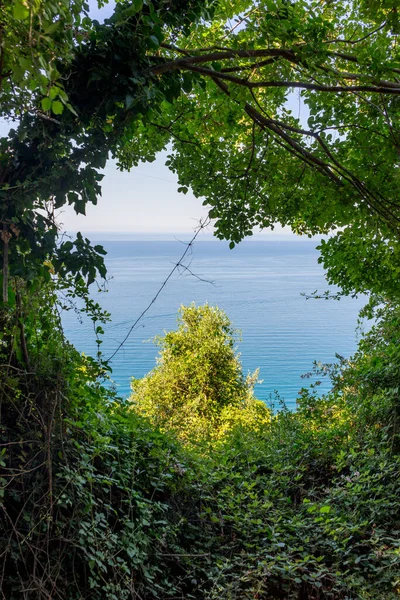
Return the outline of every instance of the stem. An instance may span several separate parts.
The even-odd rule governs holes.
[[[8,303],[8,290],[9,268],[9,240],[11,236],[7,229],[7,225],[3,224],[3,229],[1,232],[1,239],[3,242],[3,286],[2,291],[3,299],[3,303],[6,304]]]

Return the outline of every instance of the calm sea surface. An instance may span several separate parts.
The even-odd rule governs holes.
[[[356,329],[358,311],[365,302],[361,299],[344,299],[340,301],[306,300],[301,294],[328,290],[322,267],[317,262],[318,254],[315,241],[246,241],[230,251],[226,243],[215,241],[199,241],[193,247],[191,254],[185,263],[198,278],[183,270],[172,277],[154,304],[113,360],[113,379],[121,396],[129,395],[131,376],[141,377],[154,367],[157,348],[150,340],[164,331],[175,328],[177,312],[181,304],[208,302],[225,310],[235,328],[241,331],[241,340],[238,345],[245,374],[258,368],[263,382],[256,387],[256,397],[268,401],[277,389],[290,407],[294,408],[298,390],[309,383],[300,376],[312,369],[313,361],[332,362],[336,353],[348,357],[355,350],[358,336]],[[96,295],[96,299],[112,314],[112,322],[107,325],[102,349],[106,357],[112,354],[138,316],[150,302],[185,248],[181,241],[102,241],[108,253],[106,261],[111,279],[108,293]],[[80,351],[91,354],[96,352],[92,322],[86,321],[80,323],[75,313],[71,311],[64,314],[64,324],[66,335]],[[330,387],[327,381],[320,389],[325,390]]]

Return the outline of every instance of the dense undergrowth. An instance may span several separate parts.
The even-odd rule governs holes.
[[[14,347],[12,354],[1,356],[0,587],[3,599],[123,600],[128,599],[294,599],[298,600],[347,599],[391,600],[399,597],[400,584],[399,409],[400,362],[400,312],[396,306],[385,306],[353,358],[330,368],[334,389],[320,400],[312,388],[301,395],[298,412],[280,411],[259,432],[237,424],[211,445],[185,445],[170,433],[163,433],[100,383],[101,364],[81,356],[65,341],[51,301],[40,298],[25,309],[29,315],[22,330],[20,316],[3,311],[3,348]],[[22,336],[26,349],[20,356],[15,351]]]

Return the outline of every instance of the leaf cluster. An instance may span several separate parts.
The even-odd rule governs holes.
[[[55,333],[54,315],[41,301],[36,324],[39,343],[29,338],[30,371],[10,368],[0,381],[2,419],[0,468],[1,504],[0,550],[3,561],[0,586],[5,597],[15,600],[28,588],[33,599],[52,595],[64,600],[114,598],[172,599],[176,597],[214,599],[248,598],[297,600],[354,599],[394,600],[398,596],[400,507],[398,495],[399,447],[398,413],[399,367],[399,308],[377,309],[377,323],[365,337],[355,357],[332,368],[333,390],[321,399],[313,389],[303,391],[298,412],[281,411],[257,430],[239,425],[231,428],[209,452],[201,442],[185,448],[171,433],[162,433],[99,383],[97,363],[81,356]],[[173,331],[170,337],[171,347],[179,351],[186,340]],[[187,322],[199,315],[199,309],[189,309]]]
[[[239,359],[234,346],[234,332],[225,313],[217,307],[205,305],[199,307],[193,305],[180,307],[177,330],[169,332],[157,340],[161,348],[156,367],[142,379],[132,379],[132,395],[130,399],[134,411],[149,418],[152,423],[163,431],[173,431],[182,442],[189,445],[215,442],[240,423],[245,428],[259,430],[270,421],[269,413],[264,404],[253,397],[253,388],[257,380],[257,373],[244,377]]]

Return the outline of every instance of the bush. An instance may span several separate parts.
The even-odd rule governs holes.
[[[98,380],[100,364],[81,356],[62,339],[62,333],[37,311],[38,337],[26,335],[31,371],[5,363],[0,373],[1,426],[0,485],[0,591],[7,600],[57,598],[61,600],[165,600],[179,598],[202,600],[396,600],[400,589],[400,517],[398,440],[400,313],[394,306],[380,312],[376,326],[363,339],[355,356],[332,369],[333,391],[319,399],[313,389],[303,392],[298,412],[261,413],[269,419],[259,428],[248,425],[249,405],[255,416],[259,406],[249,393],[233,350],[232,332],[222,312],[207,307],[196,320],[197,308],[189,307],[190,326],[199,329],[215,356],[231,357],[229,366],[219,363],[217,390],[224,389],[223,381],[231,382],[235,401],[231,406],[224,394],[211,396],[218,407],[219,442],[206,430],[211,446],[182,435],[182,425],[164,434],[145,417],[135,412],[131,403],[118,400]],[[180,331],[167,334],[169,354],[191,365],[186,374],[196,373],[186,335],[190,327],[182,322]],[[225,327],[208,336],[211,321]],[[49,328],[58,332],[45,347]],[[207,357],[197,350],[202,363],[208,366]],[[7,317],[7,331],[13,331],[13,322]],[[199,374],[195,384],[204,383]]]
[[[193,445],[199,442],[215,442],[236,426],[258,430],[269,422],[270,414],[264,403],[253,398],[253,389],[257,379],[257,372],[245,378],[234,345],[234,332],[225,313],[216,307],[206,305],[197,307],[193,304],[180,309],[177,330],[166,333],[164,337],[156,338],[161,349],[157,366],[143,379],[133,379],[131,402],[135,411],[150,418],[151,422],[163,431],[173,431],[182,442]]]

